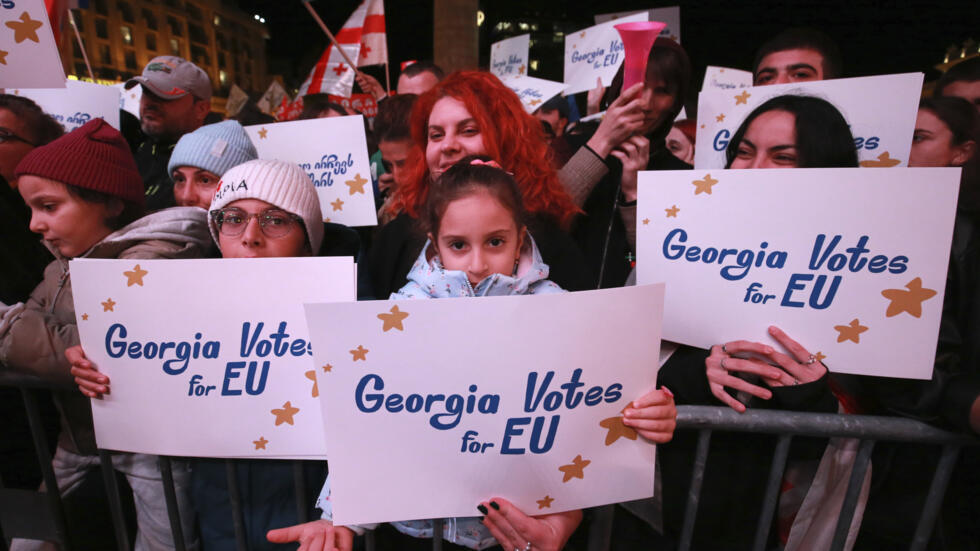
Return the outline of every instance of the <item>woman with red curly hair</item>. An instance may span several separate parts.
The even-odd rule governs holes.
[[[516,94],[491,73],[477,71],[454,72],[419,98],[412,112],[410,125],[415,146],[408,159],[410,179],[395,189],[389,207],[398,216],[379,230],[370,255],[371,280],[375,296],[387,296],[404,285],[407,274],[425,242],[425,237],[416,227],[416,219],[426,198],[430,182],[459,160],[468,155],[487,155],[513,175],[520,188],[524,205],[534,221],[529,227],[551,272],[549,278],[565,289],[578,290],[586,288],[590,279],[582,253],[565,231],[579,210],[560,182],[540,122],[526,112]]]

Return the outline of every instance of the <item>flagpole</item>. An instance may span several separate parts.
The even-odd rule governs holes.
[[[384,65],[385,65],[386,88],[387,95],[391,95],[390,83],[389,66],[388,62],[386,61]]]
[[[94,72],[93,71],[79,31],[77,26],[71,9],[67,10],[70,23],[74,31],[78,44],[83,56],[89,75],[93,82],[95,82]]]
[[[337,41],[334,36],[310,4],[309,0],[303,0],[302,2],[309,12],[325,33],[333,45],[341,54],[350,67],[357,73],[357,67],[355,63],[351,61],[347,54]]]

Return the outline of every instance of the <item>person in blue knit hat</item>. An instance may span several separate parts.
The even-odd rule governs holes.
[[[237,121],[229,120],[204,126],[182,136],[174,148],[168,164],[168,169],[174,184],[174,195],[178,206],[195,206],[208,209],[221,177],[228,169],[251,160],[257,159],[257,152],[243,128]]]

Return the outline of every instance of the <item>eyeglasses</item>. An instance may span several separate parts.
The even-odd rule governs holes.
[[[225,208],[209,212],[214,220],[221,234],[230,237],[237,237],[243,233],[253,217],[257,219],[264,236],[271,239],[280,238],[289,234],[297,223],[303,221],[299,216],[277,209],[269,209],[259,213],[248,213],[238,208]]]
[[[10,141],[18,141],[35,147],[38,145],[19,136],[13,133],[4,131],[0,131],[0,143],[4,143]]]

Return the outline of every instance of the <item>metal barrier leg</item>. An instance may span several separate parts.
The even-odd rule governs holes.
[[[121,551],[128,551],[130,548],[129,536],[123,515],[121,500],[118,484],[113,466],[111,454],[107,451],[103,450],[99,450],[99,457],[104,480],[117,542],[117,548]]]
[[[615,513],[615,505],[609,505],[607,506],[597,507],[592,509],[592,519],[589,524],[588,531],[589,535],[587,545],[587,551],[609,551],[612,539],[613,521]]]
[[[306,480],[303,461],[296,460],[292,462],[293,469],[298,523],[305,523],[309,521],[309,516],[308,514],[309,506],[306,493]]]
[[[241,496],[239,491],[236,470],[236,466],[234,460],[226,459],[226,468],[229,499],[232,511],[232,518],[236,542],[236,548],[240,551],[247,551],[247,544],[245,530]]]
[[[681,536],[678,548],[681,551],[688,551],[691,547],[696,516],[710,442],[712,431],[708,429],[700,429],[698,437],[698,442],[685,511]]]
[[[910,547],[910,551],[917,551],[926,549],[936,520],[938,516],[946,489],[948,485],[962,446],[950,444],[943,447],[942,454],[933,477],[922,513]]]
[[[774,453],[768,480],[762,509],[756,531],[753,547],[754,551],[765,551],[774,514],[778,503],[779,493],[791,443],[792,435],[780,435]]]
[[[52,466],[52,455],[49,450],[46,437],[42,423],[36,395],[34,390],[23,388],[19,388],[26,409],[28,421],[45,488],[45,492],[52,515],[52,519],[55,529],[54,539],[63,551],[68,551],[70,546],[64,509],[60,492]]]
[[[365,551],[375,551],[376,547],[375,530],[367,530],[364,535],[365,541]]]
[[[443,543],[443,533],[444,519],[433,519],[433,551],[442,551]]]
[[[171,457],[159,456],[158,460],[162,478],[165,501],[175,548],[176,551],[185,551],[185,543],[173,476]]]
[[[832,542],[831,551],[839,551],[844,549],[853,516],[857,506],[857,501],[859,497],[870,460],[875,440],[862,440],[858,452],[851,474]]]

